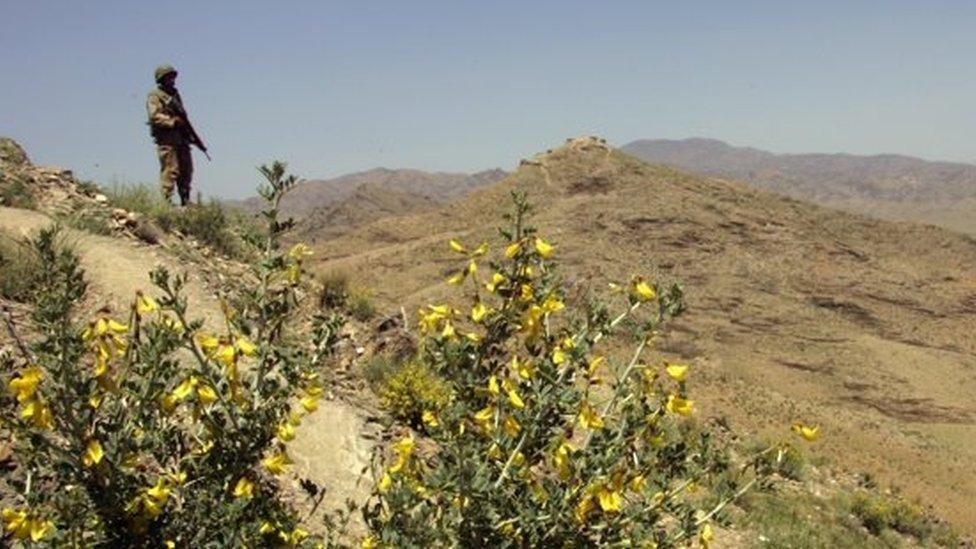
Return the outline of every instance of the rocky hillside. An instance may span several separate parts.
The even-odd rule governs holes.
[[[496,183],[508,175],[501,170],[489,170],[470,174],[462,173],[428,172],[418,170],[379,168],[325,180],[306,180],[297,185],[282,202],[283,214],[299,219],[308,217],[317,210],[323,211],[353,196],[365,185],[373,191],[385,190],[401,196],[408,195],[420,199],[418,203],[443,203],[466,195],[475,189]],[[239,203],[245,209],[256,212],[261,208],[261,198],[251,198]],[[416,200],[410,199],[411,204]]]
[[[648,162],[663,164],[704,174],[747,181],[760,187],[805,200],[889,219],[925,222],[976,235],[976,165],[944,162],[933,162],[911,157],[896,155],[859,156],[846,154],[776,154],[753,148],[735,147],[718,140],[696,138],[683,140],[639,140],[625,145],[622,150]]]
[[[407,310],[457,294],[443,280],[459,265],[444,242],[455,236],[468,243],[499,242],[495,229],[508,207],[510,189],[523,188],[537,207],[533,222],[556,243],[564,274],[578,296],[603,293],[608,281],[623,281],[639,272],[663,281],[680,280],[686,284],[689,312],[658,344],[663,356],[692,361],[703,417],[724,416],[737,430],[781,434],[799,417],[822,423],[825,435],[816,451],[843,469],[897,485],[909,495],[920,498],[965,531],[976,525],[976,482],[971,465],[976,459],[976,339],[976,240],[935,227],[881,221],[816,206],[745,185],[648,164],[588,137],[527,160],[507,179],[444,208],[418,214],[380,219],[335,239],[317,243],[317,270],[349,272],[374,289],[382,304],[407,304]]]

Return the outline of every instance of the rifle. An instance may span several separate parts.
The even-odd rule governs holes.
[[[186,112],[182,105],[182,101],[177,99],[175,106],[181,119],[182,117],[183,123],[180,127],[180,131],[184,134],[188,141],[204,153],[208,161],[212,161],[212,160],[208,153],[206,146],[192,125]]]
[[[190,122],[184,110],[183,115],[183,119],[184,123],[181,127],[181,131],[183,131],[189,141],[200,150],[201,150],[209,162],[212,160],[208,153],[206,146]]]

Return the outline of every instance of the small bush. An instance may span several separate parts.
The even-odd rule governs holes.
[[[0,233],[0,297],[16,301],[23,302],[28,300],[32,289],[34,276],[40,266],[36,256],[21,244],[5,233]]]
[[[365,322],[373,318],[376,313],[376,308],[370,291],[363,288],[356,288],[351,293],[348,300],[347,307],[349,314],[361,322]]]
[[[110,203],[114,206],[138,213],[159,228],[167,232],[178,232],[207,245],[219,253],[228,257],[239,259],[248,259],[255,253],[250,243],[258,239],[256,223],[242,212],[229,208],[214,200],[204,203],[198,203],[186,208],[177,208],[165,201],[156,187],[145,185],[116,185],[107,191]],[[145,240],[150,242],[159,240],[158,235],[146,234]]]
[[[367,367],[366,378],[372,382],[375,391],[380,397],[385,408],[396,418],[402,420],[419,429],[423,424],[424,413],[435,413],[445,405],[450,397],[450,390],[447,382],[422,361],[414,360],[398,362],[386,357],[376,357]]]
[[[36,205],[36,200],[30,192],[29,188],[23,181],[13,178],[6,178],[0,175],[0,205],[10,207],[28,209],[33,209]]]
[[[911,535],[921,540],[932,536],[937,527],[920,504],[907,501],[901,497],[893,495],[885,495],[862,492],[854,496],[851,505],[851,511],[869,531],[876,535],[881,535],[886,529],[891,529],[903,534]]]
[[[105,211],[95,211],[81,210],[62,217],[61,221],[67,226],[82,231],[94,234],[103,235],[107,235],[112,233],[109,217]]]
[[[350,293],[350,279],[348,273],[341,271],[332,271],[320,276],[319,283],[321,284],[320,297],[320,306],[325,309],[341,309],[345,307],[348,301]]]

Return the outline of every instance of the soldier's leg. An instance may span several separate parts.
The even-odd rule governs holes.
[[[182,146],[177,149],[177,153],[179,169],[177,181],[178,189],[182,205],[188,205],[191,201],[191,184],[193,172],[192,155],[189,146]]]
[[[160,186],[163,197],[170,202],[176,183],[179,169],[175,147],[166,145],[158,145],[157,150],[160,166]]]

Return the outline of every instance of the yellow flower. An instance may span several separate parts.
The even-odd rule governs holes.
[[[500,390],[498,382],[497,377],[493,375],[489,377],[487,388],[489,394],[496,396],[500,394]]]
[[[93,438],[87,445],[84,453],[82,457],[82,462],[85,468],[89,468],[99,463],[103,459],[104,453],[102,447],[98,441]]]
[[[493,460],[497,460],[501,458],[502,454],[501,448],[499,447],[497,443],[493,443],[489,448],[487,452],[487,457]]]
[[[179,402],[187,398],[195,389],[199,381],[196,376],[191,376],[179,384],[173,391],[172,395],[175,401]]]
[[[579,416],[579,423],[585,428],[593,430],[599,429],[604,426],[604,421],[598,412],[587,403],[585,403],[581,409]]]
[[[464,281],[466,277],[467,273],[466,271],[460,271],[447,279],[446,282],[451,285],[457,285],[455,286],[461,285]]]
[[[318,398],[313,396],[306,396],[300,399],[300,404],[306,411],[310,413],[315,411],[318,407]]]
[[[496,410],[494,406],[489,406],[480,410],[474,414],[474,420],[483,430],[488,431],[492,430],[494,417]]]
[[[481,243],[476,249],[471,252],[472,257],[479,257],[485,255],[489,251],[489,247],[487,243]]]
[[[257,347],[246,337],[240,334],[235,340],[235,346],[243,355],[248,356],[254,356],[257,351]]]
[[[521,242],[517,241],[512,243],[506,247],[504,254],[506,258],[511,259],[515,258],[518,254],[521,248]]]
[[[685,380],[687,372],[690,368],[686,365],[680,365],[675,364],[666,366],[666,371],[669,376],[676,381],[681,382]]]
[[[467,252],[466,248],[456,239],[451,239],[448,244],[451,249],[456,252],[462,254],[466,254]]]
[[[809,442],[813,442],[819,438],[819,426],[811,426],[798,422],[793,425],[792,430],[805,440]]]
[[[23,370],[19,377],[11,379],[8,385],[11,392],[16,395],[18,402],[24,402],[33,397],[40,382],[43,377],[43,370],[38,366],[32,366]]]
[[[137,293],[136,310],[139,315],[146,315],[157,310],[158,310],[158,304],[151,296],[143,294],[141,291]]]
[[[377,490],[382,493],[388,491],[392,484],[393,480],[390,474],[385,471],[383,475],[377,484]]]
[[[361,549],[377,549],[379,546],[377,539],[370,534],[362,539],[360,546]]]
[[[478,300],[473,307],[471,313],[471,318],[474,322],[479,323],[486,317],[489,312],[489,310],[482,301]]]
[[[21,417],[30,421],[36,427],[40,429],[49,429],[53,427],[53,418],[49,407],[40,399],[36,397],[25,403],[24,407],[21,412]]]
[[[456,335],[456,331],[452,323],[448,321],[445,324],[443,329],[441,333],[441,337],[445,339],[453,339]]]
[[[170,489],[163,478],[159,478],[153,487],[146,489],[145,495],[162,504],[165,504],[170,494]]]
[[[620,512],[622,508],[623,498],[621,493],[616,490],[611,490],[604,486],[600,490],[598,494],[599,503],[602,510],[607,513],[613,513]]]
[[[501,284],[507,280],[505,276],[500,273],[496,272],[492,274],[491,280],[487,283],[485,285],[486,290],[492,293],[496,291]]]
[[[218,348],[220,341],[217,337],[207,334],[202,334],[202,333],[197,336],[197,341],[202,350],[207,354],[211,354]]]
[[[566,354],[562,347],[557,347],[552,354],[552,360],[554,364],[559,365],[563,364],[566,360],[567,355]]]
[[[541,238],[537,237],[534,242],[535,248],[541,257],[547,259],[553,256],[555,249],[556,248]]]
[[[646,477],[642,474],[638,474],[629,481],[629,488],[633,491],[638,493],[642,492],[646,484]]]
[[[229,345],[225,345],[220,348],[215,355],[215,359],[227,366],[235,365],[237,357],[235,348]]]
[[[254,484],[245,477],[241,477],[234,487],[233,494],[235,498],[250,498],[253,496]]]
[[[267,471],[273,475],[277,475],[283,473],[292,462],[285,452],[280,451],[264,459],[262,462]]]
[[[565,306],[564,302],[554,295],[550,293],[543,302],[541,306],[545,314],[549,314],[563,310]]]
[[[714,538],[714,535],[711,527],[709,523],[706,523],[702,529],[699,535],[699,541],[703,549],[709,549],[711,542]]]
[[[685,416],[691,415],[693,411],[693,401],[686,399],[674,394],[668,396],[666,408],[669,412]]]
[[[521,429],[521,425],[513,417],[509,416],[504,419],[502,426],[504,431],[510,436],[514,437],[520,433]]]
[[[587,376],[592,377],[594,376],[599,368],[605,361],[605,357],[601,356],[597,356],[592,358],[588,361],[587,372]]]
[[[393,448],[398,457],[396,463],[390,467],[389,472],[396,473],[400,472],[407,463],[414,449],[414,441],[413,436],[409,435],[394,444]]]
[[[520,295],[521,299],[525,301],[531,301],[534,297],[534,291],[531,285],[526,283],[521,285],[520,291]]]
[[[31,521],[26,511],[9,508],[4,508],[0,514],[4,523],[4,528],[13,535],[14,539],[29,539],[31,532]]]
[[[512,358],[511,368],[524,380],[530,380],[534,372],[534,367],[531,361],[526,360],[524,361],[520,360],[515,354]]]
[[[429,427],[434,428],[439,426],[439,422],[437,417],[435,413],[430,410],[425,410],[422,414],[422,421],[425,425]]]
[[[525,403],[517,392],[517,387],[508,378],[504,378],[502,382],[503,389],[506,391],[510,404],[517,409],[522,409],[525,407]]]
[[[472,275],[473,277],[477,272],[477,264],[473,258],[469,262],[467,269],[468,274]]]
[[[656,293],[653,287],[643,280],[637,279],[633,289],[635,295],[640,302],[645,302],[655,298],[656,297]]]
[[[559,477],[564,480],[568,479],[572,473],[572,461],[571,456],[573,449],[568,443],[564,442],[556,449],[554,456],[554,461]]]
[[[120,323],[112,319],[107,319],[107,326],[108,330],[117,334],[124,333],[128,331],[128,326]]]
[[[215,402],[218,400],[218,396],[214,389],[210,386],[206,384],[201,384],[197,390],[197,395],[201,403],[206,406]]]
[[[282,441],[285,442],[293,440],[295,436],[295,426],[290,422],[286,421],[278,426],[276,433],[277,438]]]
[[[313,253],[307,244],[301,242],[296,244],[290,249],[288,253],[288,257],[296,261],[302,261],[305,257],[310,257]]]

